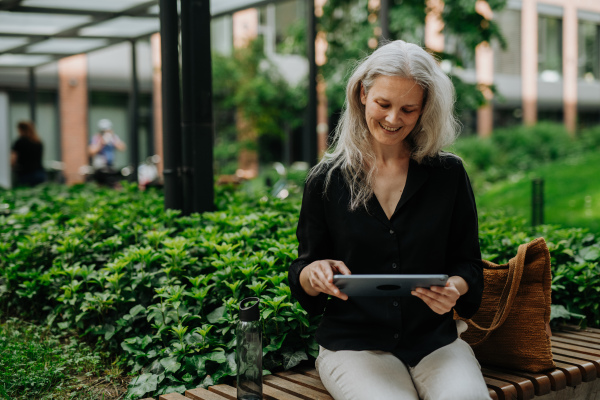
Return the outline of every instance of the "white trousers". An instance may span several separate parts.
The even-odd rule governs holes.
[[[391,353],[382,351],[331,351],[321,347],[316,363],[316,368],[324,385],[335,400],[491,400],[486,384],[481,373],[480,366],[468,344],[460,338],[454,342],[435,351],[424,358],[414,367],[408,367]]]

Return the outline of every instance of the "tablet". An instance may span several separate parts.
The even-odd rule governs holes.
[[[350,297],[357,296],[411,296],[411,291],[419,287],[441,286],[445,286],[448,279],[448,275],[440,274],[415,275],[379,274],[360,274],[356,275],[334,275],[333,282],[339,289]]]

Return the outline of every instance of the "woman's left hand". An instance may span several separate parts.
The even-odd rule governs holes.
[[[418,288],[412,291],[411,294],[421,299],[436,313],[442,315],[451,311],[456,304],[459,297],[468,291],[468,285],[462,277],[454,276],[448,279],[445,287],[435,286],[431,286],[429,289],[425,288]]]

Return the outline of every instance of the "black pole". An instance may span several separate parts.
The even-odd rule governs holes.
[[[154,112],[153,103],[154,105],[153,94],[149,98],[150,101],[148,105],[148,111],[146,114],[147,137],[146,157],[155,155],[156,151],[154,139],[155,134],[154,133],[155,129],[154,124]]]
[[[139,163],[139,88],[137,70],[137,62],[136,41],[130,41],[131,49],[131,82],[129,102],[130,126],[130,142],[129,146],[130,154],[130,160],[133,167],[129,180],[133,182],[138,182],[138,175],[137,170]]]
[[[309,66],[308,83],[308,105],[304,139],[303,144],[304,159],[311,167],[317,163],[317,96],[317,71],[315,50],[316,30],[316,20],[315,15],[314,0],[308,0],[307,9],[307,54]]]
[[[35,70],[32,66],[28,71],[29,73],[29,102],[30,120],[35,123],[36,121],[36,114],[37,92]]]
[[[177,1],[169,0],[160,0],[161,67],[163,147],[164,204],[166,209],[183,210],[183,195],[181,179],[181,128],[180,105],[179,52],[178,40],[179,36],[179,19],[177,11]]]
[[[381,41],[390,40],[389,19],[389,0],[381,0],[379,16],[381,28]]]
[[[181,57],[182,61],[181,71],[182,85],[182,101],[181,128],[182,136],[181,140],[182,146],[181,160],[182,172],[183,207],[182,210],[184,215],[190,215],[193,211],[192,163],[192,145],[191,140],[192,114],[193,114],[191,97],[192,93],[191,83],[192,77],[192,64],[191,57],[195,49],[192,45],[191,31],[192,11],[192,0],[181,0],[181,43],[182,53]]]
[[[214,129],[212,101],[212,72],[211,49],[211,25],[210,4],[209,0],[192,0],[192,14],[195,22],[191,32],[195,50],[192,55],[192,66],[194,73],[192,83],[192,108],[197,111],[193,113],[192,142],[193,162],[194,212],[214,211],[214,178],[213,163]]]

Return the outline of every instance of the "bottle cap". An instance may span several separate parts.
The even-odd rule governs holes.
[[[259,320],[260,316],[259,301],[260,303],[259,297],[249,297],[242,300],[239,307],[239,319],[246,322],[255,321]]]

